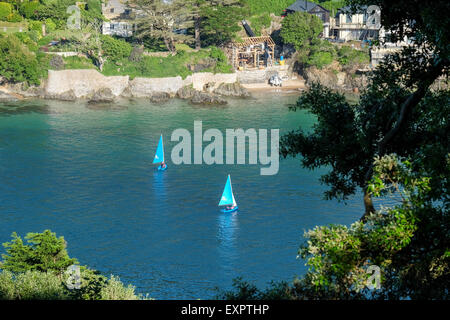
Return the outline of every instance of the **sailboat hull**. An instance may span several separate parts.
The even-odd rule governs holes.
[[[221,212],[226,213],[230,213],[234,212],[238,210],[238,206],[236,206],[236,207],[230,210],[225,209],[221,209]]]
[[[160,164],[160,167],[159,165],[157,169],[159,170],[157,171],[163,171],[167,170],[167,166],[168,167],[166,163],[166,166],[163,168]]]

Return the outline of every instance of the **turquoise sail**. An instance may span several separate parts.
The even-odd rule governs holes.
[[[161,163],[164,162],[164,155],[163,138],[161,134],[160,138],[156,152],[153,162],[153,164],[157,163]]]
[[[229,174],[228,177],[222,196],[219,203],[219,206],[227,206],[231,205],[233,206],[237,206],[233,193],[232,188],[231,179]]]

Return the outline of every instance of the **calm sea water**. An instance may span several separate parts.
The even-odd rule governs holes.
[[[158,299],[205,299],[213,297],[217,292],[214,288],[229,289],[233,278],[240,276],[264,288],[270,280],[290,280],[306,271],[303,261],[295,259],[304,231],[318,225],[336,223],[349,224],[360,216],[363,210],[360,196],[350,200],[346,204],[321,199],[326,188],[319,183],[319,176],[327,170],[309,171],[302,168],[298,159],[281,160],[279,174],[272,176],[260,176],[260,165],[172,165],[169,155],[175,143],[169,140],[173,129],[184,128],[192,132],[194,120],[202,120],[204,129],[217,128],[225,132],[225,128],[280,128],[281,134],[298,127],[311,128],[315,118],[304,112],[289,112],[287,105],[296,101],[297,97],[273,94],[246,100],[233,100],[225,107],[197,107],[176,99],[160,105],[153,105],[145,101],[134,101],[93,108],[83,104],[48,101],[31,101],[14,104],[0,104],[0,242],[9,241],[13,230],[24,236],[28,232],[41,232],[47,228],[66,238],[70,255],[77,258],[83,264],[99,270],[104,274],[118,275],[124,283],[136,285],[137,291]],[[229,172],[232,178],[233,188],[240,210],[234,215],[220,213],[217,205]],[[165,147],[169,168],[165,173],[158,172],[151,164],[161,132],[165,138]]]

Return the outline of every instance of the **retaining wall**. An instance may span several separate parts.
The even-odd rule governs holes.
[[[110,88],[112,92],[115,96],[120,96],[127,88],[127,94],[136,97],[148,97],[157,92],[165,92],[173,95],[181,88],[185,86],[191,85],[197,90],[203,90],[204,85],[208,83],[214,83],[216,87],[223,83],[234,83],[238,80],[236,73],[228,74],[196,73],[183,79],[179,76],[175,77],[159,78],[149,78],[137,77],[132,80],[127,76],[106,76],[93,69],[81,69],[79,70],[49,70],[48,79],[46,86],[46,92],[51,95],[58,95],[72,90],[77,98],[85,97],[103,88]]]

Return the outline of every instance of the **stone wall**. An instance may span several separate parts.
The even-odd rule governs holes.
[[[288,65],[283,66],[275,66],[264,69],[251,70],[237,71],[237,79],[240,83],[244,84],[261,83],[267,83],[269,79],[272,75],[277,74],[284,79],[286,77],[290,79],[291,76]]]
[[[115,96],[119,96],[129,85],[129,76],[113,76],[109,77],[105,76],[93,69],[84,69],[82,70],[62,70],[58,71],[52,70],[48,70],[48,78],[46,86],[46,93],[50,95],[59,95],[72,90],[76,98],[86,97],[103,88],[109,88]]]
[[[82,70],[63,70],[57,71],[53,70],[49,70],[48,79],[45,89],[47,95],[51,96],[55,96],[70,92],[77,98],[90,97],[96,92],[102,89],[109,88],[114,96],[145,97],[149,97],[156,93],[163,92],[173,96],[181,88],[185,86],[192,86],[197,90],[203,90],[205,84],[213,82],[216,89],[221,83],[235,83],[237,79],[236,73],[228,74],[196,73],[183,79],[179,76],[175,77],[159,78],[149,78],[137,77],[132,80],[127,76],[105,76],[93,69]]]
[[[137,77],[129,82],[129,91],[132,97],[147,97],[151,95],[156,92],[163,92],[167,93],[171,95],[175,95],[178,90],[184,86],[192,84],[192,78],[193,77],[189,76],[184,80],[179,76],[175,77],[161,78],[145,78]]]

